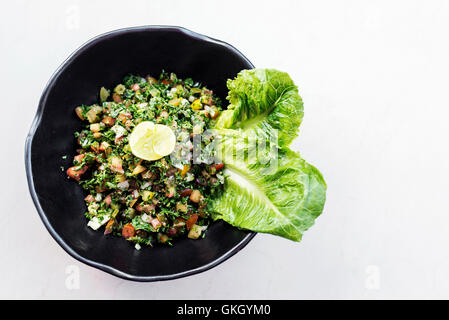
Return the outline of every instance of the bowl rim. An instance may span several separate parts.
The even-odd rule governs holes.
[[[53,87],[57,79],[69,64],[86,50],[101,41],[122,34],[139,31],[155,31],[155,30],[180,32],[189,37],[221,46],[235,53],[249,64],[253,69],[254,66],[241,52],[231,45],[223,41],[212,38],[195,32],[180,26],[162,25],[147,25],[141,26],[122,28],[103,33],[92,38],[84,43],[65,59],[62,63],[51,76],[45,86],[39,101],[37,110],[25,142],[25,164],[28,187],[34,204],[43,223],[50,234],[63,249],[76,260],[120,278],[140,282],[150,282],[177,279],[207,271],[225,261],[245,247],[254,237],[257,233],[251,231],[236,245],[223,255],[216,259],[200,267],[185,271],[168,275],[146,276],[133,275],[117,269],[111,266],[86,258],[79,254],[66,243],[52,226],[40,204],[38,196],[35,189],[31,161],[31,148],[35,133],[39,127],[50,89]]]

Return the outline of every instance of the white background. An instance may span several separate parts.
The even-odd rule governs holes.
[[[0,298],[120,298],[139,299],[188,298],[192,299],[215,298],[357,298],[449,298],[449,150],[448,145],[449,129],[449,1],[193,1],[91,1],[6,1],[0,10],[1,120],[0,132],[2,137],[0,198]],[[122,280],[82,264],[72,258],[59,247],[43,226],[29,196],[24,167],[24,141],[35,113],[40,95],[48,79],[67,56],[91,37],[118,28],[146,24],[179,25],[230,43],[239,49],[258,67],[271,67],[287,71],[298,85],[305,104],[305,116],[299,138],[294,144],[303,157],[321,170],[328,184],[328,195],[325,211],[299,244],[269,235],[259,235],[242,251],[218,267],[201,274],[173,281],[154,283],[135,283]],[[79,289],[70,285],[66,274],[79,267]]]

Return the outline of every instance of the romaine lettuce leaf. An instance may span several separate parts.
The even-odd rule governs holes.
[[[216,135],[220,137],[216,149],[216,155],[225,165],[225,189],[222,195],[212,200],[207,207],[214,213],[214,219],[222,219],[234,226],[254,231],[274,234],[299,242],[304,231],[313,225],[315,218],[321,214],[324,206],[326,194],[326,184],[320,172],[314,167],[303,160],[298,153],[291,151],[288,147],[296,135],[303,116],[302,101],[293,82],[287,74],[275,70],[255,69],[242,71],[235,80],[228,81],[230,107],[218,119],[216,127]],[[258,143],[278,134],[277,142],[268,146]]]
[[[229,91],[228,98],[230,104],[218,119],[216,128],[226,128],[241,129],[245,131],[254,130],[258,130],[258,134],[263,134],[268,138],[276,134],[276,129],[279,136],[279,146],[288,147],[293,140],[297,137],[299,127],[303,118],[303,103],[297,88],[287,73],[271,69],[242,70],[234,80],[228,80],[227,84]]]

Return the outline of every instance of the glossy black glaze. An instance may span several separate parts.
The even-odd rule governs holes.
[[[113,31],[90,40],[67,59],[51,78],[41,97],[37,113],[26,141],[25,161],[30,192],[37,209],[45,225],[53,237],[70,255],[87,264],[123,278],[138,281],[157,281],[177,278],[204,271],[222,262],[240,250],[254,237],[255,233],[238,230],[221,221],[212,224],[205,239],[199,240],[179,239],[173,247],[159,246],[138,251],[129,243],[121,238],[102,235],[102,231],[94,231],[86,226],[84,196],[82,190],[74,180],[68,180],[61,166],[68,169],[75,153],[76,145],[73,133],[81,128],[81,123],[74,114],[74,107],[81,104],[92,104],[98,101],[98,94],[100,86],[111,87],[129,73],[158,75],[162,69],[175,73],[181,78],[191,77],[212,89],[225,102],[227,92],[226,79],[235,77],[240,70],[254,67],[238,50],[226,43],[209,38],[179,27],[157,26],[146,26]],[[67,160],[61,158],[68,154]]]

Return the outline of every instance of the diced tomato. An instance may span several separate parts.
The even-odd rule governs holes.
[[[213,165],[217,171],[223,168],[224,166],[224,164],[222,163],[218,164],[215,164]]]
[[[114,93],[112,97],[114,101],[114,102],[119,103],[123,101],[120,95],[116,93]]]
[[[125,113],[120,113],[117,118],[117,121],[124,123],[130,119],[132,119],[132,117],[131,113],[127,112]]]
[[[88,168],[87,164],[86,166],[85,166],[79,170],[78,171],[80,175],[84,174],[87,170]]]
[[[108,143],[104,141],[100,143],[99,149],[100,151],[104,151],[110,146],[109,143]]]
[[[151,223],[154,228],[157,229],[161,226],[161,223],[158,218],[156,218],[152,220]]]
[[[204,100],[203,98],[201,102],[208,105],[212,105],[213,102],[212,97],[213,96],[205,96]]]
[[[91,146],[91,150],[95,152],[95,153],[99,153],[100,151],[98,142],[96,142],[92,145]]]
[[[112,201],[112,199],[111,195],[109,195],[105,197],[104,201],[107,207],[109,207]]]
[[[86,201],[90,203],[94,201],[96,199],[90,194],[88,195],[83,199]]]
[[[176,191],[175,187],[173,186],[171,186],[167,189],[169,190],[165,193],[166,197],[171,198],[175,195]]]
[[[167,79],[163,79],[161,82],[166,85],[171,84],[171,80]]]
[[[148,205],[150,204],[146,204],[143,206],[141,206],[141,211],[144,211],[146,213],[153,213],[155,211],[156,207],[154,204]]]
[[[107,103],[107,104],[103,106],[103,113],[106,113],[110,111],[111,109],[111,103]]]
[[[111,170],[115,172],[121,173],[125,173],[124,172],[122,165],[122,160],[118,157],[112,157],[111,160]]]
[[[132,224],[129,223],[125,225],[122,230],[122,236],[126,239],[127,239],[134,236],[135,234],[135,229],[132,225]]]
[[[85,154],[78,154],[80,155],[76,155],[74,158],[75,161],[79,164],[81,163],[85,156]]]
[[[112,126],[114,125],[115,121],[115,119],[109,116],[105,116],[102,120],[102,121],[105,125]]]
[[[164,119],[168,119],[169,115],[169,113],[165,110],[163,110],[162,112],[161,110],[160,117]]]
[[[99,185],[95,186],[95,191],[101,193],[106,191],[108,189],[104,186],[106,185]]]
[[[82,174],[86,171],[88,167],[86,166],[78,170],[76,170],[76,166],[72,167],[70,167],[67,171],[67,175],[72,178],[79,182],[80,179]]]
[[[187,230],[190,230],[192,226],[196,223],[198,219],[198,215],[197,214],[192,214],[187,220],[186,222],[186,226]]]

